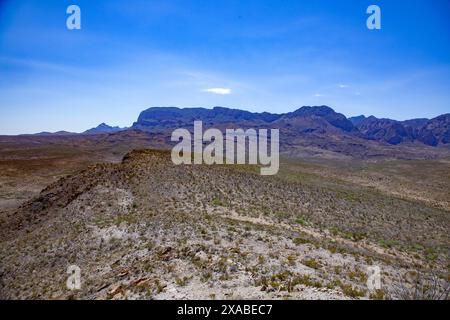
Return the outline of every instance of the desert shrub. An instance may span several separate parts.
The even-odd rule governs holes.
[[[299,245],[309,243],[310,241],[306,239],[302,238],[298,238],[300,237],[296,238],[295,238],[292,240],[294,244]]]
[[[182,287],[186,286],[191,278],[192,277],[186,277],[186,276],[182,278],[176,278],[175,281],[178,286]]]
[[[220,206],[224,207],[225,205],[225,203],[219,199],[218,198],[214,198],[212,201],[212,205],[216,206]]]
[[[382,289],[376,289],[378,290],[374,290],[371,294],[370,292],[369,298],[373,300],[385,300],[386,298],[386,292]]]
[[[450,282],[446,279],[442,279],[434,272],[429,273],[421,272],[415,272],[413,275],[412,284],[409,284],[405,276],[398,286],[394,287],[392,297],[401,300],[448,300],[450,291]]]
[[[366,293],[365,290],[361,290],[349,284],[341,284],[341,288],[344,294],[348,296],[353,298],[364,297]]]
[[[300,216],[296,219],[296,223],[300,224],[300,225],[304,226],[308,225],[308,222],[305,216],[302,215]]]
[[[320,262],[315,259],[306,259],[302,261],[302,264],[313,269],[319,269],[321,266]]]

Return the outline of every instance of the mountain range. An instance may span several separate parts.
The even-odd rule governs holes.
[[[254,113],[247,111],[217,107],[212,109],[198,108],[154,107],[141,112],[137,120],[131,128],[151,132],[183,127],[192,128],[194,120],[201,120],[205,127],[227,127],[258,128],[262,127],[271,128],[277,128],[289,135],[310,135],[326,137],[331,135],[352,138],[376,141],[392,145],[407,144],[422,144],[435,147],[450,144],[450,113],[442,115],[432,119],[415,119],[403,121],[399,121],[388,119],[380,119],[373,116],[368,117],[362,116],[348,118],[327,106],[304,106],[292,112],[282,114],[262,113]]]
[[[438,117],[431,119],[420,118],[403,121],[399,121],[388,119],[379,119],[373,116],[368,117],[360,116],[349,119],[359,131],[366,139],[382,141],[391,144],[400,144],[406,142],[412,142],[417,141],[430,146],[436,146],[450,143],[450,114],[445,114]]]
[[[136,122],[129,128],[114,127],[103,123],[96,127],[80,133],[61,131],[54,133],[44,132],[30,136],[45,139],[89,139],[94,140],[96,135],[108,135],[110,139],[120,141],[128,139],[132,142],[132,137],[145,135],[150,143],[166,149],[174,145],[170,138],[172,131],[178,128],[185,128],[192,131],[195,120],[202,120],[204,129],[215,128],[223,131],[230,128],[276,129],[280,129],[280,151],[286,156],[294,158],[312,157],[317,158],[354,158],[369,159],[384,158],[407,159],[430,159],[449,156],[450,150],[450,113],[431,119],[414,119],[403,121],[388,119],[380,119],[373,116],[358,116],[349,118],[327,106],[304,106],[292,112],[278,114],[265,112],[259,113],[221,107],[215,107],[211,109],[200,108],[152,107],[141,112]]]

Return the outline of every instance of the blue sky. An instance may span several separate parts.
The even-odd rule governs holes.
[[[363,114],[402,119],[436,116],[450,111],[450,2],[446,0],[387,1],[371,0],[317,0],[313,1],[287,0],[183,0],[177,1],[125,0],[2,0],[0,4],[0,134],[12,134],[62,130],[81,131],[105,122],[112,125],[130,126],[141,111],[152,106],[208,107],[221,106],[278,113],[292,111],[304,105],[327,105],[348,116]],[[380,5],[382,17],[382,30],[366,29],[366,9],[371,4]],[[71,3],[81,7],[82,30],[66,29],[66,9]]]

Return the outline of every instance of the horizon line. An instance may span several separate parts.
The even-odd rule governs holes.
[[[224,109],[241,111],[248,112],[254,114],[262,114],[266,113],[274,115],[285,115],[294,112],[303,108],[313,108],[326,107],[332,109],[335,113],[343,115],[347,119],[364,116],[363,117],[367,118],[374,117],[380,120],[390,120],[400,122],[415,120],[431,120],[440,116],[445,115],[450,113],[443,113],[431,118],[422,117],[413,118],[409,118],[404,120],[400,120],[389,118],[382,117],[380,118],[373,115],[366,116],[365,114],[361,114],[353,116],[348,116],[345,114],[335,110],[334,108],[327,105],[305,105],[301,107],[296,108],[292,111],[283,113],[275,113],[267,111],[258,112],[254,112],[240,107],[226,107],[218,105],[210,107],[187,106],[183,107],[177,106],[157,106],[149,107],[141,111],[138,116],[143,112],[150,109],[154,108],[167,109],[172,108],[181,110],[188,109],[196,109],[213,110],[216,108],[220,108]],[[97,126],[86,129],[80,132],[68,131],[64,129],[59,130],[51,132],[46,130],[32,133],[4,134],[0,133],[0,136],[22,136],[44,134],[48,134],[67,133],[67,135],[71,135],[82,134],[86,131],[96,128],[103,124],[107,125],[111,127],[118,127],[124,131],[133,128],[134,121],[130,126],[121,127],[118,125],[112,125],[107,123],[104,121],[97,125]]]

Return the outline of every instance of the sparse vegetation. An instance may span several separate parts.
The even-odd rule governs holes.
[[[10,215],[9,211],[1,216],[0,254],[2,281],[0,285],[0,298],[45,298],[82,299],[88,297],[115,299],[196,298],[223,299],[245,291],[249,298],[325,298],[368,298],[373,299],[444,298],[448,259],[448,237],[449,219],[442,199],[434,206],[423,200],[401,197],[386,186],[366,187],[367,179],[375,174],[371,164],[359,163],[367,172],[335,163],[313,163],[286,161],[282,163],[280,174],[274,177],[261,177],[256,170],[248,170],[240,166],[172,166],[165,151],[140,150],[129,153],[122,163],[97,164],[52,183],[37,196]],[[82,290],[73,294],[64,288],[68,263],[79,264],[85,274],[89,275]],[[425,271],[419,286],[398,276],[409,270],[417,270],[425,264],[439,271],[437,286],[429,281],[430,271]],[[366,267],[378,264],[383,271],[383,290],[366,291]],[[381,172],[400,171],[398,162],[392,162],[393,169],[381,168]],[[404,178],[400,172],[393,172],[397,184]],[[4,169],[15,165],[0,162]]]
[[[315,259],[311,258],[313,259],[306,259],[302,261],[302,265],[303,264],[308,267],[314,269],[319,269],[321,266],[320,262]]]

